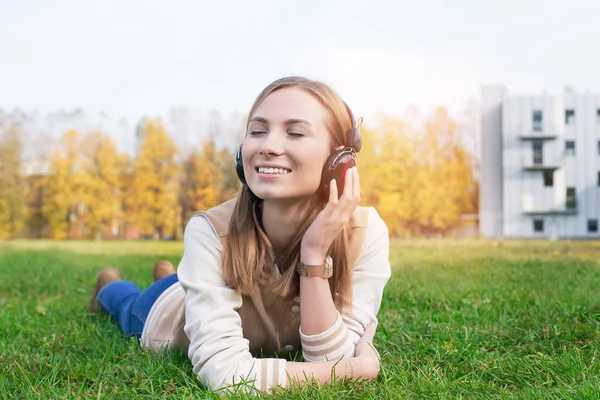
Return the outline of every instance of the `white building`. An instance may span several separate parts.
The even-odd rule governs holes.
[[[562,95],[511,96],[503,86],[484,86],[482,90],[482,146],[480,200],[480,232],[483,236],[495,238],[588,238],[600,239],[600,95],[578,94],[569,91]]]

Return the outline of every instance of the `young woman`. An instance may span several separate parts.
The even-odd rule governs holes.
[[[184,233],[184,254],[176,274],[167,266],[155,267],[156,283],[143,292],[130,282],[121,281],[117,271],[111,268],[101,269],[91,301],[92,310],[100,306],[111,314],[126,334],[140,337],[142,346],[152,349],[175,348],[187,350],[195,375],[212,390],[229,390],[237,386],[265,391],[309,379],[329,382],[335,377],[354,379],[375,379],[380,369],[378,356],[372,346],[377,314],[385,285],[390,277],[388,229],[374,208],[360,207],[359,175],[353,160],[361,145],[360,132],[349,108],[330,87],[322,83],[298,77],[286,77],[271,83],[260,93],[250,111],[246,136],[236,158],[239,178],[243,183],[236,198],[205,212],[199,212],[191,218]],[[297,351],[302,351],[304,362],[288,361]]]

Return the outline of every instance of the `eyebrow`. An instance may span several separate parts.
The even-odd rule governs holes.
[[[288,119],[284,121],[285,126],[286,125],[290,125],[302,123],[312,126],[313,125],[309,122],[305,120],[301,119]],[[268,120],[262,117],[254,117],[250,119],[250,122],[258,122],[263,123],[267,125],[270,124]]]

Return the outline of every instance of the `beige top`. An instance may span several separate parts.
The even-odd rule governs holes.
[[[195,373],[202,382],[213,390],[225,389],[237,386],[250,390],[269,391],[271,387],[286,385],[286,358],[301,348],[305,361],[313,362],[354,356],[356,344],[364,332],[364,327],[375,320],[380,306],[384,287],[391,275],[389,260],[389,240],[387,227],[374,208],[358,207],[350,222],[352,229],[351,244],[355,251],[352,278],[352,311],[347,315],[340,315],[332,327],[317,335],[305,335],[301,332],[299,313],[299,297],[289,302],[268,293],[257,292],[249,296],[243,296],[227,285],[222,276],[221,254],[234,202],[230,201],[204,213],[195,214],[187,225],[184,236],[184,254],[178,268],[179,283],[174,284],[159,297],[151,309],[141,337],[141,346],[155,350],[167,347],[187,349]]]

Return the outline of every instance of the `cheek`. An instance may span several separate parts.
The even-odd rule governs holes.
[[[311,170],[306,173],[308,179],[312,182],[316,182],[317,185],[320,182],[324,165],[329,156],[328,152],[327,154],[315,154],[315,156],[310,159],[311,160],[307,163],[307,167]]]

